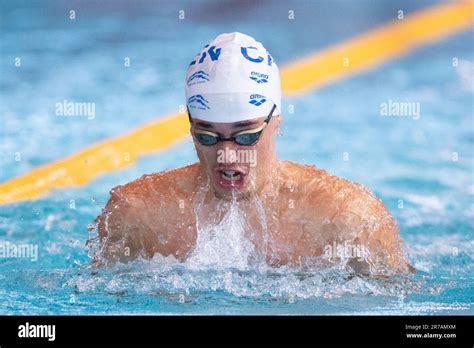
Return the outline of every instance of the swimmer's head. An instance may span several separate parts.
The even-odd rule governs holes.
[[[186,74],[185,92],[188,107],[193,118],[199,119],[203,121],[229,123],[253,119],[269,114],[274,104],[276,105],[275,115],[279,115],[281,111],[281,89],[279,71],[278,67],[270,54],[261,43],[242,33],[234,32],[219,35],[202,49],[190,64]]]
[[[240,195],[248,195],[259,190],[272,174],[276,162],[275,145],[275,138],[281,122],[281,91],[279,71],[275,61],[261,43],[246,35],[239,33],[221,34],[203,48],[189,66],[186,77],[186,96],[188,113],[190,117],[191,131],[201,165],[209,178],[216,194],[225,197]]]

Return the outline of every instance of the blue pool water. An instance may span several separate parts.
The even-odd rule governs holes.
[[[278,139],[279,157],[313,165],[365,185],[381,197],[398,222],[412,264],[418,274],[384,281],[350,276],[339,267],[318,272],[284,268],[276,269],[197,268],[160,257],[97,270],[88,267],[90,261],[85,244],[89,236],[88,227],[106,203],[110,188],[146,174],[193,163],[197,159],[189,139],[166,152],[141,158],[133,167],[97,178],[85,187],[61,190],[37,200],[2,206],[0,210],[0,242],[38,246],[38,259],[0,258],[0,314],[412,314],[474,314],[474,222],[473,101],[474,51],[469,45],[474,33],[472,29],[369,71],[296,98],[284,98],[284,111],[292,104],[295,113],[285,113],[282,134]],[[183,78],[187,64],[206,42],[221,32],[242,31],[262,41],[281,66],[301,56],[346,39],[393,18],[400,8],[407,14],[435,3],[427,1],[411,2],[372,1],[264,2],[205,1],[167,2],[143,1],[132,7],[125,2],[7,2],[1,2],[1,162],[0,181],[4,181],[53,160],[60,159],[102,139],[121,134],[162,115],[177,111],[183,100]],[[64,100],[95,102],[96,118],[55,116],[55,104]],[[387,101],[420,103],[420,117],[381,117],[380,105]],[[295,20],[289,24],[287,18],[289,8],[295,11]],[[183,8],[187,19],[179,21],[176,13]],[[76,10],[76,21],[68,20],[69,10]],[[14,67],[15,57],[21,57],[22,67]],[[123,67],[124,57],[130,57],[131,67]]]

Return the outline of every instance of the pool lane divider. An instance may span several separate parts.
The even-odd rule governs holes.
[[[388,60],[405,55],[420,46],[436,42],[450,35],[472,28],[474,21],[474,1],[451,1],[419,11],[407,17],[389,22],[376,29],[358,36],[319,52],[306,56],[287,65],[282,72],[282,91],[287,96],[298,96],[314,89],[368,69],[372,68]]]
[[[389,22],[373,30],[336,45],[294,61],[281,69],[282,91],[285,96],[300,96],[315,89],[376,66],[388,60],[405,55],[418,47],[438,41],[450,35],[472,28],[474,21],[474,0],[466,1],[450,1],[421,10],[407,17]],[[159,119],[126,134],[100,142],[67,157],[33,169],[27,173],[0,184],[0,205],[38,198],[54,189],[84,186],[101,175],[130,166],[141,156],[167,149],[188,137],[189,133],[189,125],[185,114],[175,113]]]

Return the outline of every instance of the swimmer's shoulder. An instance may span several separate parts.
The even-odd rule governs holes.
[[[170,198],[183,198],[188,196],[188,193],[193,192],[197,185],[197,179],[200,174],[199,167],[197,163],[170,170],[166,170],[161,172],[143,175],[139,178],[123,185],[119,185],[113,188],[110,192],[111,197],[116,197],[120,199],[148,201],[166,200]]]
[[[375,204],[379,204],[383,202],[377,197],[367,188],[361,184],[330,174],[326,170],[317,168],[315,165],[309,165],[301,164],[289,161],[280,161],[283,182],[293,182],[299,192],[303,192],[314,197],[329,199],[339,205],[343,202],[354,200],[360,204],[363,199],[366,203]]]
[[[295,192],[302,194],[305,196],[313,196],[317,195],[320,198],[327,198],[332,197],[332,200],[337,199],[339,197],[343,198],[343,195],[337,195],[338,192],[342,192],[349,191],[356,188],[357,184],[345,179],[332,175],[325,170],[318,168],[314,165],[301,164],[289,161],[280,161],[281,177],[283,184],[283,189],[286,186],[292,186]]]
[[[125,184],[116,186],[110,192],[110,198],[105,207],[101,215],[103,216],[108,214],[124,220],[133,220],[147,222],[153,221],[157,223],[159,221],[177,225],[185,216],[181,215],[187,212],[192,205],[192,195],[190,193],[195,191],[196,184],[195,179],[198,174],[198,168],[195,164],[175,169],[151,174],[146,174],[135,180]]]
[[[299,185],[294,191],[304,193],[300,211],[304,212],[304,218],[311,221],[316,221],[331,226],[332,236],[344,240],[348,240],[366,247],[370,250],[372,256],[382,268],[386,266],[393,270],[405,272],[413,269],[408,263],[402,249],[402,243],[399,236],[399,229],[394,218],[390,213],[381,199],[363,185],[328,173],[313,166],[303,165],[291,162],[282,163],[286,175],[296,177]],[[320,229],[317,233],[322,233]]]
[[[374,224],[385,224],[395,230],[396,224],[381,199],[374,194],[364,185],[330,174],[325,170],[318,169],[314,166],[298,164],[293,162],[284,161],[283,165],[284,182],[295,182],[292,191],[288,191],[285,195],[296,195],[299,201],[300,211],[309,219],[313,218],[319,221],[334,222],[339,226],[345,226],[347,230],[357,231],[360,226]]]
[[[157,252],[165,256],[172,255],[180,259],[190,250],[189,241],[194,239],[194,218],[190,213],[189,190],[193,190],[193,185],[190,179],[198,172],[195,164],[184,167],[158,173],[147,174],[129,183],[115,187],[110,192],[110,198],[106,206],[96,220],[100,239],[112,247],[106,247],[105,255],[113,255],[117,254],[113,243],[122,240],[130,251],[130,258],[133,258],[143,250],[147,256],[152,256]],[[118,256],[122,255],[119,249]]]
[[[280,174],[280,178],[285,187],[287,185],[305,186],[312,183],[319,181],[327,174],[325,170],[321,170],[317,168],[313,165],[307,165],[285,160],[279,161]]]

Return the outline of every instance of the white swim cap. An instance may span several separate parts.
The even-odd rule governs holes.
[[[207,45],[202,50],[191,63],[186,74],[186,84],[185,91],[187,104],[191,117],[210,122],[236,122],[260,117],[267,116],[275,103],[276,109],[273,114],[277,115],[281,113],[281,90],[279,70],[275,62],[269,53],[260,42],[255,41],[252,37],[238,32],[220,34]]]

